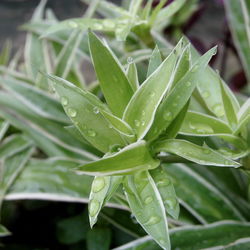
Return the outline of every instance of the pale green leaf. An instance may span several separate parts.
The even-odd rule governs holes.
[[[2,225],[0,225],[0,237],[3,237],[11,235],[11,231],[10,233],[7,228],[6,228]]]
[[[77,168],[77,173],[81,174],[96,175],[117,175],[130,174],[136,171],[150,169],[157,167],[159,165],[159,161],[152,158],[146,143],[145,141],[140,141],[129,145],[122,149],[118,152],[110,155],[97,161],[92,162],[84,165]]]
[[[106,108],[104,104],[95,96],[88,92],[81,89],[66,81],[61,78],[54,76],[47,76],[52,80],[55,85],[56,90],[60,97],[62,103],[67,114],[85,138],[89,142],[98,149],[103,152],[108,152],[111,146],[118,144],[124,146],[125,144],[121,136],[114,128],[110,127],[110,123],[106,120],[102,114],[101,115],[100,109],[105,110]]]
[[[89,32],[89,45],[94,66],[102,91],[107,102],[112,112],[119,117],[122,117],[124,111],[127,105],[133,94],[133,91],[129,82],[120,64],[117,59],[112,53],[107,46],[106,46],[91,32]]]
[[[188,111],[185,118],[181,128],[180,131],[181,134],[197,136],[209,136],[209,135],[213,136],[217,134],[230,134],[233,132],[232,131],[228,125],[224,122],[215,117],[200,113],[192,111]]]
[[[166,210],[173,218],[177,220],[180,212],[179,202],[178,201],[173,184],[170,177],[167,173],[164,168],[160,167],[150,171],[150,173],[158,189],[162,199],[164,206]]]
[[[198,77],[204,70],[211,58],[214,54],[217,48],[213,48],[197,60],[197,62],[193,66],[175,86],[163,101],[160,105],[158,109],[153,123],[146,137],[149,140],[155,139],[165,130],[166,130],[188,101],[193,92],[193,91],[197,84]]]
[[[6,121],[4,121],[0,120],[0,143],[1,141],[4,137],[9,127],[9,123]]]
[[[133,213],[137,220],[148,234],[152,236],[155,241],[164,249],[170,249],[170,242],[168,232],[168,225],[165,211],[163,202],[160,194],[154,181],[148,172],[149,171],[143,171],[139,172],[132,176],[125,177],[124,184],[127,199],[129,203],[131,209]]]
[[[159,49],[157,45],[154,49],[150,58],[148,67],[147,76],[148,77],[159,67],[162,62],[161,51],[160,53]]]
[[[150,127],[153,122],[155,113],[157,108],[168,89],[171,84],[177,58],[173,50],[170,55],[166,58],[153,74],[152,74],[144,81],[140,87],[135,93],[129,103],[126,109],[124,114],[123,119],[130,124],[130,126],[136,130],[137,135],[138,139],[143,138],[150,128]],[[177,47],[181,45],[178,43]]]
[[[180,156],[183,158],[199,164],[202,165],[209,165],[227,167],[231,166],[232,167],[238,167],[241,165],[240,164],[228,158],[206,146],[199,146],[188,141],[183,140],[179,139],[169,139],[167,140],[159,141],[155,144],[154,148],[155,152],[163,152],[175,154]]]
[[[129,63],[126,74],[127,74],[127,77],[129,81],[134,92],[139,88],[139,83],[137,69],[136,65],[133,61],[132,63]]]

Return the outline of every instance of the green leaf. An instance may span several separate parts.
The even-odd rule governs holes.
[[[156,46],[153,51],[149,61],[148,69],[147,74],[147,78],[159,67],[162,62],[161,52],[160,51],[158,47],[159,46]]]
[[[248,249],[250,242],[249,236],[250,230],[250,223],[245,223],[230,221],[223,221],[205,225],[191,226],[175,228],[170,230],[170,240],[171,238],[172,249],[191,250],[196,249],[200,249],[233,250],[239,250]],[[114,249],[115,250],[138,250],[142,249],[149,250],[159,250],[160,248],[153,241],[149,235],[126,244]]]
[[[0,158],[4,158],[9,157],[21,151],[30,146],[31,146],[31,141],[30,141],[22,135],[18,135],[13,134],[5,139],[0,145]]]
[[[134,92],[139,88],[139,83],[137,69],[136,65],[133,61],[132,63],[129,63],[126,74],[127,74],[127,77],[129,81]]]
[[[217,118],[204,114],[192,111],[188,111],[185,118],[181,128],[180,131],[181,134],[196,136],[209,136],[209,135],[213,136],[217,134],[230,134],[233,132],[230,128],[226,123],[222,121]]]
[[[88,231],[87,236],[87,249],[90,250],[97,250],[101,249],[104,250],[108,250],[112,248],[110,248],[111,240],[111,229],[106,227],[107,228],[95,228],[93,229]]]
[[[1,121],[0,119],[0,143],[1,141],[4,137],[9,127],[9,123],[6,121]]]
[[[250,7],[249,2],[245,0],[241,0],[238,2],[236,2],[232,0],[229,0],[225,2],[226,12],[229,22],[229,26],[231,30],[235,44],[242,62],[248,81],[250,81],[250,73],[249,69],[250,65],[250,30],[249,25]]]
[[[122,117],[124,111],[129,101],[133,94],[133,91],[129,82],[121,66],[116,58],[108,48],[108,47],[103,44],[92,32],[89,32],[89,45],[94,66],[102,91],[107,102],[112,112],[119,117]]]
[[[61,78],[54,76],[49,75],[48,77],[52,80],[55,85],[56,90],[60,97],[62,103],[67,114],[71,119],[76,127],[77,127],[84,137],[89,142],[98,149],[103,152],[108,152],[111,146],[118,144],[124,146],[125,144],[121,136],[114,128],[110,127],[111,124],[107,121],[101,113],[100,110],[105,110],[106,106],[95,96],[88,92],[78,88],[72,84]]]
[[[168,5],[164,8],[160,10],[156,17],[156,18],[153,22],[153,27],[156,29],[158,29],[164,25],[161,25],[167,21],[165,20],[169,20],[176,12],[178,12],[185,3],[185,0],[177,0]]]
[[[170,55],[166,58],[153,74],[152,74],[146,79],[135,93],[129,103],[126,109],[124,114],[123,119],[130,124],[130,126],[136,130],[137,135],[138,139],[143,138],[150,128],[150,127],[153,122],[154,116],[158,106],[160,103],[172,81],[174,71],[177,58],[173,50]],[[177,48],[179,45],[177,43]]]
[[[179,204],[175,191],[173,184],[170,177],[167,173],[162,167],[159,167],[155,169],[150,171],[150,173],[158,189],[162,199],[164,205],[166,210],[173,218],[177,220],[179,215],[180,209]]]
[[[82,32],[79,30],[74,30],[71,34],[65,45],[63,47],[58,56],[56,60],[56,64],[54,74],[63,78],[67,78],[68,75],[72,67],[73,61],[74,63],[76,52],[77,50],[83,35],[82,36]]]
[[[122,149],[118,152],[94,162],[89,163],[84,165],[77,168],[77,172],[81,174],[96,175],[117,175],[130,174],[136,171],[150,169],[157,167],[159,165],[159,161],[152,158],[150,154],[145,141],[140,141],[129,145]]]
[[[148,234],[152,236],[155,241],[164,249],[170,249],[170,242],[168,232],[168,225],[163,202],[161,198],[160,194],[154,181],[148,172],[149,171],[144,171],[134,174],[136,175],[126,177],[124,181],[124,185],[126,193],[126,196],[133,214],[134,214],[137,220]]]
[[[39,89],[24,82],[16,80],[13,78],[6,78],[4,79],[0,78],[1,82],[3,82],[4,87],[13,93],[15,97],[23,103],[40,116],[47,118],[54,121],[57,121],[68,124],[69,120],[64,113],[60,103],[50,96],[45,92]]]
[[[236,128],[238,123],[237,114],[234,109],[233,104],[227,92],[226,93],[225,84],[223,81],[220,81],[220,85],[221,89],[222,97],[223,102],[225,111],[225,115],[232,129],[234,129]]]
[[[7,228],[6,228],[2,225],[0,223],[0,237],[3,237],[11,235],[11,231],[10,233]]]
[[[169,140],[159,141],[157,142],[154,147],[155,152],[161,152],[172,153],[180,156],[186,159],[199,164],[202,165],[210,165],[226,167],[238,167],[241,165],[240,164],[228,158],[206,146],[199,146],[188,141],[183,140],[179,139],[167,139]]]
[[[1,51],[0,56],[0,65],[7,65],[9,63],[10,55],[12,48],[12,44],[10,40],[7,40],[4,44]]]
[[[121,135],[125,137],[127,141],[131,142],[135,142],[136,137],[135,136],[134,132],[130,126],[124,121],[117,117],[103,110],[100,111],[102,114],[112,126],[114,129],[118,131]]]
[[[118,187],[121,183],[123,178],[120,176],[105,176],[101,177],[99,176],[95,177],[92,184],[91,191],[89,199],[90,200],[89,207],[89,219],[91,228],[93,227],[97,220],[97,218],[101,209],[110,199],[116,191]]]
[[[208,52],[198,59],[198,60],[193,66],[185,75],[175,86],[163,101],[160,105],[158,109],[153,123],[146,137],[149,140],[155,139],[165,130],[166,130],[188,101],[193,92],[193,91],[197,84],[197,78],[203,71],[214,54],[217,48],[211,48]]]
[[[214,222],[220,220],[239,220],[244,221],[245,219],[239,210],[226,195],[219,190],[217,186],[205,179],[205,178],[188,166],[183,164],[165,164],[161,166],[163,166],[171,177],[173,183],[175,188],[176,193],[179,199],[180,204],[192,214],[200,223],[204,224]],[[224,169],[222,170],[226,171],[229,169]]]
[[[164,138],[167,139],[174,139],[180,131],[180,129],[186,116],[189,105],[189,102],[188,102],[179,113],[168,128],[166,135],[164,135]]]

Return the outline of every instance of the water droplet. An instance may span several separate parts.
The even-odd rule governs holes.
[[[191,82],[187,82],[186,85],[187,87],[191,86]]]
[[[134,122],[136,127],[139,127],[140,125],[140,121],[139,120],[135,120]]]
[[[110,123],[108,126],[111,130],[113,127]]]
[[[72,117],[76,117],[77,113],[77,111],[75,109],[71,108],[69,108],[68,111],[69,116]]]
[[[172,117],[172,113],[169,111],[165,113],[164,112],[163,118],[167,121],[171,121],[173,116]]]
[[[142,120],[141,122],[141,126],[144,126],[145,124],[145,120]]]
[[[213,112],[219,117],[222,117],[224,114],[224,110],[222,105],[220,104],[215,104],[212,108]]]
[[[61,97],[61,101],[62,105],[66,106],[67,104],[68,106],[68,101],[67,97]]]
[[[149,196],[145,198],[144,202],[146,205],[152,202],[153,201],[153,197],[151,196]]]
[[[146,114],[144,110],[142,110],[142,116],[146,116],[144,115]]]
[[[94,130],[90,129],[88,130],[87,131],[87,135],[91,137],[95,137],[96,136],[96,132]]]
[[[96,200],[95,201],[94,199],[90,201],[89,206],[89,215],[92,217],[96,215],[100,207],[100,203]]]
[[[161,245],[163,245],[167,242],[163,239],[161,238],[158,240]]]
[[[150,95],[150,97],[154,97],[155,96],[155,92],[151,92]]]
[[[93,182],[92,187],[92,191],[96,193],[100,191],[104,188],[105,184],[105,179],[102,177],[96,177]]]
[[[160,222],[160,217],[156,216],[151,216],[148,221],[147,220],[144,224],[145,226],[149,226],[154,225]]]
[[[197,65],[196,65],[192,68],[191,72],[194,73],[197,71],[199,66]]]
[[[71,28],[77,28],[78,26],[78,24],[77,23],[73,21],[69,21],[68,24]]]
[[[168,198],[168,199],[164,201],[164,205],[165,204],[171,209],[172,209],[176,206],[177,202],[178,201],[174,198]]]
[[[157,186],[160,187],[162,187],[170,185],[170,183],[171,183],[169,179],[165,178],[165,179],[160,180],[157,182]]]
[[[104,20],[103,24],[105,25],[103,26],[107,26],[106,27],[111,29],[115,28],[115,23],[109,20]]]
[[[114,144],[116,145],[111,145],[109,146],[109,150],[111,153],[115,153],[120,151],[122,148],[122,146],[118,144]]]
[[[99,107],[94,107],[93,110],[94,113],[97,114],[100,112],[98,108]]]
[[[129,64],[133,63],[133,58],[132,57],[128,57],[127,60],[128,65]]]
[[[210,97],[210,92],[208,91],[204,91],[203,93],[202,91],[202,96],[203,98],[207,98]]]

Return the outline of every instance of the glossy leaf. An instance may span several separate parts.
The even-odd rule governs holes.
[[[150,171],[150,173],[158,189],[162,199],[164,206],[166,210],[173,218],[177,220],[179,215],[180,209],[177,197],[175,193],[174,187],[172,182],[170,178],[164,168],[160,167]]]
[[[162,63],[154,73],[149,76],[135,93],[129,103],[126,109],[124,114],[123,119],[130,124],[131,127],[135,129],[138,139],[140,139],[144,137],[153,122],[154,116],[158,106],[160,103],[172,81],[176,60],[177,59],[175,54],[172,50],[172,52]],[[179,46],[179,44],[176,45]]]
[[[133,61],[132,63],[129,63],[127,71],[127,77],[129,81],[134,92],[139,88],[139,83],[137,69],[136,65]]]
[[[197,136],[206,136],[220,134],[230,134],[233,132],[232,131],[228,125],[224,122],[214,117],[205,114],[192,111],[188,111],[185,118],[181,128],[180,131],[181,134]]]
[[[122,117],[124,111],[130,99],[133,94],[133,91],[129,82],[122,68],[117,59],[108,48],[108,47],[103,44],[92,32],[89,32],[89,45],[94,66],[102,91],[107,102],[112,112],[119,117]]]
[[[160,52],[158,47],[156,46],[154,49],[150,58],[148,67],[147,76],[148,77],[159,67],[162,62],[161,52]]]
[[[240,164],[228,158],[206,146],[199,146],[188,141],[183,140],[179,139],[167,139],[169,140],[160,141],[155,144],[155,152],[160,152],[173,153],[193,162],[203,165],[210,165],[226,167],[238,167],[241,165]]]
[[[0,143],[3,138],[4,138],[5,134],[7,131],[9,127],[9,123],[6,121],[4,121],[0,120]]]
[[[94,146],[98,149],[103,152],[108,152],[110,147],[111,146],[117,144],[124,146],[125,143],[119,133],[114,129],[109,127],[111,124],[106,120],[99,110],[101,109],[105,110],[106,108],[104,104],[95,96],[90,93],[80,89],[76,87],[72,84],[61,78],[54,76],[47,76],[52,80],[55,85],[55,88],[60,97],[62,103],[67,114],[71,119],[74,123],[74,124],[88,141]]]
[[[167,129],[167,128],[186,104],[193,92],[193,91],[197,84],[197,78],[204,70],[211,58],[214,54],[217,48],[213,48],[201,57],[200,57],[196,63],[175,86],[172,90],[160,105],[158,109],[153,123],[146,137],[149,141],[150,140],[157,138],[163,131]]]
[[[80,174],[97,175],[117,175],[130,174],[136,171],[140,171],[157,167],[159,165],[159,161],[153,159],[149,152],[147,145],[145,141],[140,141],[129,145],[122,149],[118,152],[94,162],[89,163],[84,165],[77,168],[77,172]],[[116,147],[118,150],[119,145]]]
[[[159,192],[156,185],[153,180],[148,171],[139,172],[132,176],[125,177],[124,184],[127,199],[129,203],[131,209],[137,220],[148,234],[152,236],[155,241],[164,249],[170,249],[170,244],[168,232],[168,227],[167,220],[165,212],[164,205]]]
[[[102,177],[95,177],[92,183],[91,191],[89,199],[90,200],[89,207],[89,217],[91,229],[97,220],[97,218],[101,209],[110,199],[116,191],[118,187],[121,183],[123,178],[120,176],[106,176]]]

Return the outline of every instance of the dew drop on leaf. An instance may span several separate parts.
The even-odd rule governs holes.
[[[87,135],[91,137],[95,137],[96,136],[96,132],[94,130],[90,129],[88,130],[87,131]]]
[[[206,98],[210,97],[210,92],[209,91],[206,91],[202,92],[202,97],[206,99]]]
[[[153,197],[151,196],[149,196],[145,198],[144,201],[144,202],[146,205],[152,202],[153,201]]]
[[[134,123],[136,127],[139,127],[140,125],[140,121],[139,120],[135,120]]]
[[[72,117],[76,117],[77,113],[77,111],[75,109],[71,108],[69,108],[68,111],[69,116]]]
[[[212,108],[213,112],[219,117],[222,117],[224,114],[224,110],[222,105],[220,104],[215,104]]]
[[[150,95],[150,97],[154,97],[155,96],[155,92],[151,92]]]
[[[148,221],[147,220],[144,224],[145,226],[149,226],[154,225],[160,222],[160,217],[156,216],[151,216]]]
[[[191,82],[187,82],[186,85],[187,87],[191,86]]]
[[[66,106],[67,104],[68,106],[68,98],[66,97],[61,97],[61,101],[62,105]]]
[[[92,217],[96,215],[100,207],[100,203],[96,200],[95,201],[94,199],[90,201],[89,206],[89,215]]]
[[[171,121],[172,119],[172,114],[169,110],[168,112],[164,113],[163,118],[167,121]]]
[[[161,180],[160,179],[157,183],[157,186],[160,187],[162,187],[170,185],[170,180],[166,178]]]
[[[98,177],[94,179],[92,186],[92,191],[96,193],[102,190],[105,186],[105,179],[102,177]]]
[[[174,198],[169,198],[163,202],[170,208],[171,209],[172,209],[176,206],[177,202],[178,201]]]
[[[97,114],[99,113],[99,111],[98,107],[94,107],[93,110],[94,113]]]

